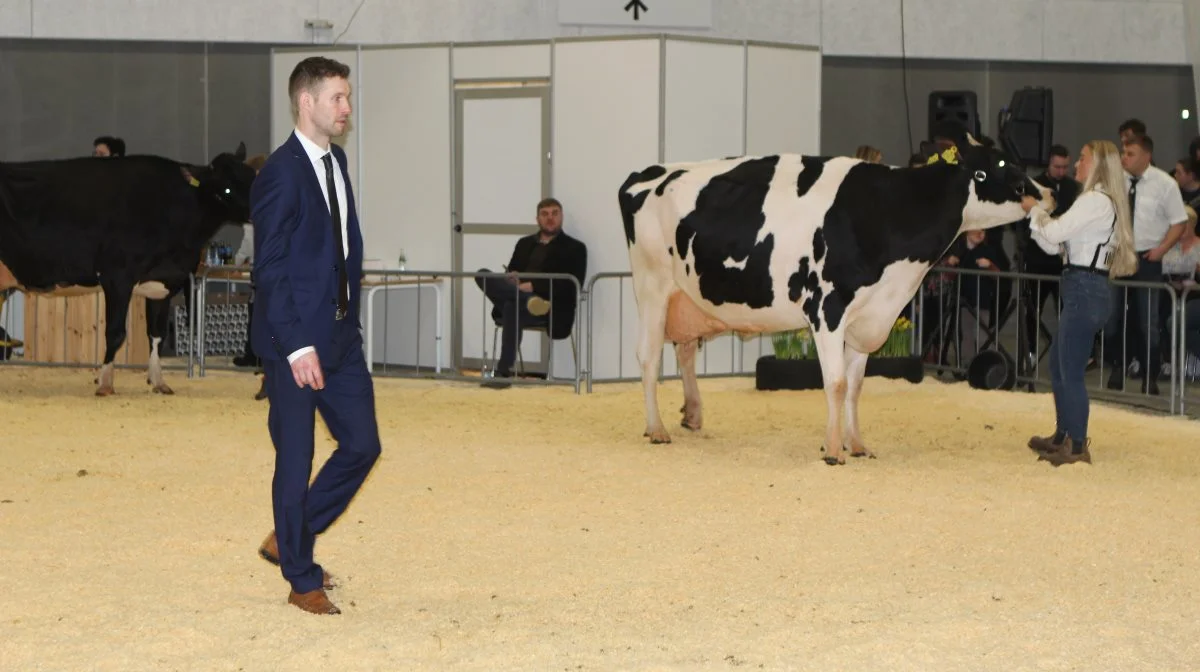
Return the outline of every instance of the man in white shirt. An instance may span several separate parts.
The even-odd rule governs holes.
[[[1143,282],[1163,283],[1162,258],[1180,238],[1187,218],[1179,188],[1174,178],[1163,170],[1152,165],[1153,141],[1147,135],[1136,135],[1123,146],[1122,163],[1125,169],[1133,222],[1135,248],[1139,257],[1138,271],[1124,280]],[[1143,380],[1141,388],[1143,393],[1158,394],[1157,378],[1161,369],[1161,339],[1160,306],[1163,296],[1162,291],[1113,286],[1114,309],[1104,332],[1105,359],[1114,367],[1107,385],[1109,389],[1123,389],[1125,365],[1134,357],[1142,362]],[[1131,324],[1136,325],[1136,337],[1125,342],[1125,313],[1127,303]]]

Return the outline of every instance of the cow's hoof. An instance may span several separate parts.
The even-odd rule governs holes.
[[[693,431],[699,431],[702,427],[702,422],[699,420],[691,420],[684,418],[681,423],[681,427]]]
[[[826,464],[831,466],[844,465],[845,461],[843,457],[839,456],[836,457],[831,455],[828,455],[822,459]]]
[[[159,393],[165,395],[173,395],[174,393],[172,389],[167,384],[163,383],[159,385],[156,385],[153,389],[154,393]]]
[[[651,444],[664,444],[671,443],[671,437],[664,431],[648,431],[643,435],[650,439]]]
[[[876,455],[871,451],[865,448],[859,448],[861,449],[851,451],[850,455],[855,458],[859,458],[864,457],[871,459],[876,459]]]
[[[96,390],[95,395],[100,397],[109,396],[115,394],[115,390],[110,386],[108,387],[101,387]]]

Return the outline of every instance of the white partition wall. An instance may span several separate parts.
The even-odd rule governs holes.
[[[356,108],[351,130],[340,141],[349,153],[366,245],[367,268],[393,268],[402,249],[410,270],[497,269],[510,257],[518,225],[533,231],[535,198],[554,196],[564,204],[565,230],[588,245],[587,281],[599,273],[628,273],[629,258],[617,200],[618,187],[630,174],[657,163],[786,152],[819,153],[821,53],[808,47],[646,34],[502,43],[281,49],[273,53],[273,138],[280,143],[294,125],[285,89],[293,65],[308,55],[324,54],[351,64]],[[435,364],[434,291],[380,294],[374,299],[373,362],[426,368]],[[641,376],[636,355],[638,316],[630,280],[600,279],[592,294],[593,377],[598,380]],[[449,281],[442,284],[441,325],[442,367],[449,367],[457,354],[492,349],[492,325],[485,302],[469,280],[457,299]],[[771,351],[769,340],[744,342],[729,334],[706,344],[697,362],[701,375],[753,371],[756,358]],[[578,365],[567,340],[554,342],[552,369],[557,378],[574,374]],[[515,182],[517,164],[523,166],[542,151],[549,164],[540,190],[535,179]],[[539,92],[550,92],[543,138],[517,121],[536,119]],[[585,310],[578,331],[579,360],[586,360],[589,327]],[[527,333],[523,350],[527,361],[541,357],[538,339]],[[663,374],[678,373],[670,345],[664,354]],[[530,111],[506,126],[499,117],[525,105]],[[471,236],[455,228],[472,223]]]
[[[684,162],[740,155],[744,153],[745,135],[745,95],[746,75],[745,44],[669,37],[665,40],[664,97],[664,159],[668,162]],[[705,343],[697,357],[696,368],[701,375],[734,372],[739,366],[735,335],[723,335]],[[663,355],[663,375],[676,375],[678,371],[674,348],[668,344]]]
[[[660,38],[650,38],[564,41],[554,43],[553,116],[553,182],[555,195],[563,204],[565,213],[564,228],[588,245],[588,278],[600,272],[628,272],[628,255],[617,199],[618,188],[628,175],[660,160]],[[601,376],[633,375],[637,368],[631,343],[636,336],[636,309],[631,292],[626,291],[623,317],[618,301],[618,280],[601,280],[591,298],[597,323],[592,326],[595,374]],[[555,348],[555,369],[563,372],[558,363],[570,360],[569,348]],[[617,368],[618,350],[623,336],[625,347],[623,367]]]
[[[370,139],[361,146],[360,213],[365,247],[365,268],[396,269],[401,250],[406,257],[408,270],[448,270],[451,266],[451,175],[450,50],[448,46],[363,48],[360,61],[360,90],[357,97],[362,137]],[[378,293],[373,299],[372,356],[375,363],[428,367],[435,365],[437,294],[432,287]],[[450,304],[448,280],[441,285],[443,303],[441,312],[442,366],[449,365]]]

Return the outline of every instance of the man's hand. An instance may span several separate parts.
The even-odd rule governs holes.
[[[1143,257],[1148,260],[1152,262],[1160,261],[1163,257],[1165,253],[1158,248],[1154,248],[1144,253]]]
[[[518,285],[519,290],[526,292],[532,292],[533,290],[531,282],[525,282]]]
[[[984,258],[979,258],[976,262],[979,267],[985,269],[992,268],[995,266],[988,259]]]
[[[303,388],[308,385],[314,390],[323,389],[324,385],[323,375],[316,352],[308,352],[295,360],[291,365],[294,379],[298,387]]]

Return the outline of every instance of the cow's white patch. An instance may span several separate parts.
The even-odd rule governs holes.
[[[731,257],[729,257],[724,260],[724,268],[733,268],[741,270],[745,269],[748,258],[744,259],[740,261],[736,261]]]
[[[963,222],[960,231],[989,229],[1021,220],[1027,217],[1019,201],[996,203],[979,199],[976,193],[976,183],[972,182],[968,194],[968,199],[963,210]]]
[[[843,322],[846,326],[846,342],[858,352],[871,352],[883,345],[903,307],[913,299],[922,280],[931,266],[927,263],[908,260],[901,260],[888,265],[884,270],[879,281],[874,284],[860,288],[847,308]]]
[[[151,299],[163,299],[167,297],[169,293],[167,289],[163,283],[158,281],[148,281],[136,285],[134,289],[134,295],[141,296]]]

